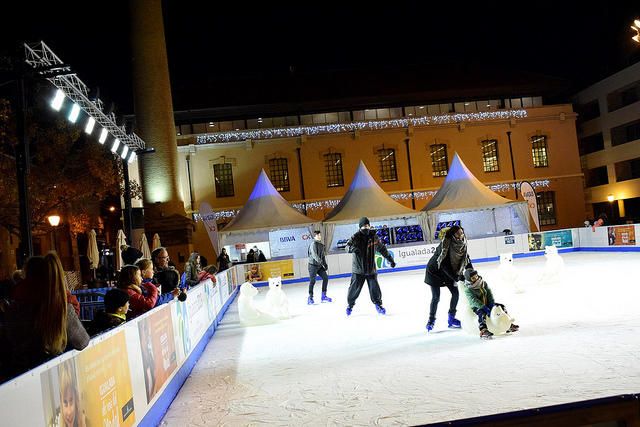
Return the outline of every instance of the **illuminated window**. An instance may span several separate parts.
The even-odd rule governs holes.
[[[330,153],[324,155],[325,165],[325,171],[327,182],[327,187],[340,187],[344,186],[343,171],[342,166],[341,153]]]
[[[486,140],[482,141],[482,145],[483,165],[484,172],[495,172],[499,171],[498,152],[498,144],[497,140],[493,139],[491,140]]]
[[[448,164],[447,149],[445,144],[434,144],[430,146],[430,152],[432,168],[432,175],[435,177],[440,177],[447,176],[448,170]]]
[[[234,190],[232,170],[232,163],[222,163],[220,164],[214,164],[214,177],[215,183],[216,197],[230,197],[234,196]]]
[[[393,181],[397,181],[397,175],[395,153],[395,149],[383,149],[378,150],[378,155],[380,171],[381,181],[384,182]]]
[[[275,158],[269,160],[270,179],[277,191],[281,192],[285,192],[290,191],[290,188],[288,172],[288,163],[286,158]]]
[[[548,191],[546,192],[540,192],[536,194],[537,201],[538,205],[538,210],[540,225],[556,225],[555,198],[555,191]]]
[[[536,135],[531,138],[532,144],[532,149],[533,163],[535,168],[544,167],[548,167],[548,158],[547,137],[544,135]]]

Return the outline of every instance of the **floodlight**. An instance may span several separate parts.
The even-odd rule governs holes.
[[[108,134],[108,132],[106,128],[102,128],[102,130],[99,138],[99,142],[100,144],[104,144],[107,138]]]
[[[80,106],[76,103],[74,103],[69,114],[68,119],[71,123],[75,123],[77,121],[80,111]]]
[[[117,138],[115,138],[112,145],[111,150],[114,153],[116,153],[120,143],[120,140]]]
[[[60,110],[63,104],[65,97],[65,95],[63,91],[59,89],[57,89],[54,97],[50,104],[52,108],[56,111]]]
[[[89,116],[87,123],[85,127],[85,133],[89,135],[91,134],[94,128],[96,120],[95,122],[95,119],[93,117]]]
[[[123,160],[126,159],[129,149],[127,145],[123,145],[123,147],[122,151],[120,155]]]

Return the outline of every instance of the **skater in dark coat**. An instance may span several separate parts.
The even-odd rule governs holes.
[[[352,264],[352,273],[350,286],[348,292],[348,306],[345,314],[350,315],[366,278],[371,299],[380,314],[385,314],[386,312],[382,305],[381,291],[377,279],[377,271],[375,263],[375,251],[379,252],[390,264],[392,268],[395,268],[395,262],[392,256],[388,252],[385,246],[378,238],[375,231],[371,229],[368,218],[362,217],[359,221],[359,226],[360,230],[351,237],[347,244],[348,252],[353,253]]]
[[[426,327],[429,332],[433,329],[435,322],[435,317],[440,297],[440,288],[446,286],[451,293],[451,300],[448,315],[448,327],[453,328],[461,328],[461,322],[455,318],[457,305],[459,297],[459,292],[455,284],[464,280],[463,274],[466,269],[474,269],[467,253],[467,243],[463,228],[457,225],[445,230],[442,241],[429,261],[426,269],[424,282],[431,287],[432,296],[428,322]]]
[[[325,245],[321,242],[322,238],[322,235],[320,231],[316,230],[313,235],[314,240],[308,248],[308,267],[310,283],[309,284],[309,294],[307,302],[308,305],[314,305],[313,293],[317,275],[323,279],[322,286],[321,302],[332,302],[332,299],[326,295],[328,282],[329,279],[327,273],[328,266],[325,254]]]

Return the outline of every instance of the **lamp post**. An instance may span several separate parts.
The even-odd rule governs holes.
[[[56,232],[57,228],[60,223],[61,218],[60,216],[56,214],[52,214],[47,217],[47,219],[49,223],[53,228],[53,233],[52,244],[53,250],[57,251],[56,238]]]

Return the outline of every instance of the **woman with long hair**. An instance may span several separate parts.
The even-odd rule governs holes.
[[[448,314],[448,328],[461,328],[461,322],[455,318],[457,305],[459,297],[459,293],[456,283],[464,280],[464,273],[466,269],[473,269],[467,250],[467,241],[462,227],[455,225],[443,231],[442,240],[427,265],[424,282],[430,286],[432,294],[428,321],[426,328],[429,332],[434,328],[436,311],[440,298],[440,288],[446,286],[452,294]]]
[[[5,315],[1,339],[5,351],[0,353],[4,360],[0,364],[3,371],[0,376],[12,377],[32,368],[70,349],[81,350],[88,345],[90,338],[72,306],[67,301],[67,295],[62,264],[54,251],[44,256],[31,257],[25,264],[25,279],[31,292],[15,299]]]
[[[200,263],[200,256],[198,252],[192,252],[185,266],[186,280],[186,284],[190,287],[197,285],[199,282],[198,276],[202,270]]]

